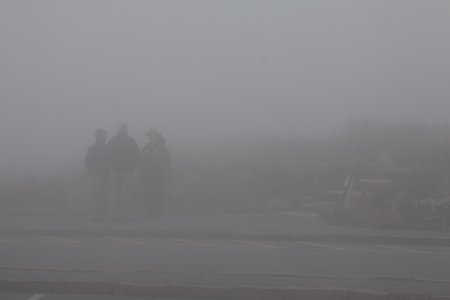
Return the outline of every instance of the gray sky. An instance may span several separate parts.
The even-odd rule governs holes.
[[[92,132],[98,127],[104,127],[114,134],[119,121],[127,121],[133,134],[142,144],[144,131],[150,127],[157,127],[174,143],[189,140],[270,135],[286,136],[289,132],[297,135],[322,134],[337,131],[352,117],[370,117],[385,121],[405,120],[438,123],[447,121],[450,115],[450,0],[355,0],[265,1],[261,0],[185,1],[39,0],[1,0],[0,5],[0,130],[1,142],[0,165],[31,164],[36,166],[83,157],[86,146],[92,142]]]

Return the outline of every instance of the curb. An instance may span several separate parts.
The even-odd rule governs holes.
[[[0,280],[0,291],[7,292],[53,293],[68,294],[86,294],[124,296],[138,296],[167,298],[212,299],[222,300],[226,299],[245,300],[320,300],[439,300],[450,300],[450,296],[435,296],[419,294],[397,293],[387,293],[374,291],[354,290],[338,288],[300,288],[296,287],[280,288],[265,288],[245,286],[229,287],[201,286],[171,285],[139,284],[116,282],[94,282],[72,281],[26,281]]]
[[[19,236],[23,237],[30,236],[50,236],[65,237],[69,236],[88,237],[115,237],[119,236],[136,237],[163,238],[191,238],[214,239],[241,239],[292,241],[325,242],[371,243],[369,244],[382,243],[409,245],[450,246],[450,234],[448,238],[425,237],[386,236],[378,235],[355,235],[343,234],[339,235],[325,234],[310,234],[298,235],[294,234],[272,233],[239,232],[183,230],[101,230],[95,229],[91,230],[87,229],[26,229],[0,228],[0,236]]]

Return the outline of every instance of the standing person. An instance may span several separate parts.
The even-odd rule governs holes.
[[[107,143],[107,131],[101,128],[96,130],[95,135],[95,143],[89,148],[85,158],[85,165],[90,177],[90,182],[93,201],[93,207],[92,220],[103,220],[107,219],[109,212],[109,188],[110,162]]]
[[[110,154],[113,173],[113,178],[112,217],[113,221],[127,221],[130,211],[130,201],[132,190],[134,176],[134,172],[139,162],[139,148],[135,140],[128,135],[128,127],[126,123],[121,123],[117,135],[112,138],[111,139],[108,144]]]
[[[162,217],[163,209],[163,204],[165,196],[165,189],[168,178],[168,174],[171,162],[171,156],[169,150],[166,145],[164,137],[157,130],[149,130],[146,134],[149,140],[148,144],[144,146],[141,152],[140,170],[145,187],[147,209],[146,216],[148,218],[158,218]]]

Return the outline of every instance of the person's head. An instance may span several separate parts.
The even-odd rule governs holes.
[[[125,134],[125,136],[128,132],[128,125],[126,123],[122,122],[123,123],[120,123],[118,131],[119,134]]]
[[[149,129],[145,134],[148,138],[150,143],[165,143],[165,140],[161,133],[156,129]]]
[[[95,134],[95,138],[97,142],[106,143],[107,137],[107,131],[105,129],[101,128],[100,128],[96,130]]]

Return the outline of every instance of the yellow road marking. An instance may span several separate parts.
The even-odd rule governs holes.
[[[200,242],[190,240],[175,238],[172,240],[179,242],[181,242],[187,244],[198,246],[209,247],[213,247],[213,245],[208,244]]]
[[[315,218],[318,216],[315,214],[311,213],[293,212],[281,212],[278,214],[285,215],[298,217],[307,218]]]
[[[30,241],[16,240],[0,240],[0,243],[30,243]]]
[[[46,295],[42,294],[35,294],[31,296],[26,300],[37,300],[41,299]]]
[[[64,238],[50,237],[44,237],[47,239],[60,242],[69,243],[80,243],[80,241],[69,239]]]
[[[440,255],[450,255],[450,252],[427,252],[425,253]]]
[[[279,249],[283,247],[281,247],[264,243],[255,242],[251,241],[241,240],[235,240],[235,241],[249,245],[254,246],[265,248]]]
[[[413,253],[420,253],[424,254],[425,253],[430,253],[428,252],[422,251],[414,249],[401,247],[385,245],[381,245],[382,247],[390,249],[399,250],[408,252]]]
[[[141,245],[149,245],[149,244],[144,242],[133,240],[118,238],[107,238],[110,240],[122,242],[134,244]]]
[[[298,242],[301,244],[322,248],[335,250],[344,251],[348,251],[351,249],[346,248],[329,245],[325,244],[309,242]]]

